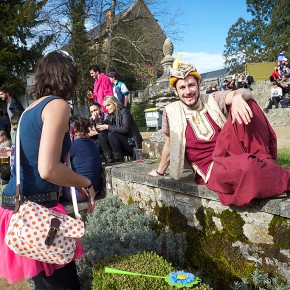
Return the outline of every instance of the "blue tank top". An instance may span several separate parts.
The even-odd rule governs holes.
[[[43,125],[41,116],[43,109],[46,105],[46,104],[55,99],[60,99],[59,97],[51,96],[43,100],[34,107],[25,112],[22,118],[20,126],[21,127],[20,134],[20,142],[21,146],[20,151],[20,176],[21,194],[41,193],[50,192],[59,192],[59,186],[41,178],[38,171],[38,157],[42,128]],[[3,193],[9,195],[14,195],[16,191],[16,177],[15,173],[16,169],[14,164],[9,183],[8,183]],[[60,161],[63,161],[65,156],[69,152],[71,144],[69,132],[67,132],[64,136],[62,151]]]

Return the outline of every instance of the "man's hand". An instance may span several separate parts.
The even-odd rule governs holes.
[[[236,121],[240,124],[244,123],[246,125],[250,123],[253,116],[253,113],[251,109],[245,100],[243,99],[242,94],[237,94],[233,96],[231,108],[232,119],[232,123],[234,123]]]

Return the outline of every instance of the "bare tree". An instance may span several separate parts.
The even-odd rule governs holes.
[[[48,1],[43,13],[47,20],[42,32],[44,34],[53,32],[54,36],[53,48],[64,48],[70,51],[73,55],[81,73],[81,86],[87,88],[92,81],[87,73],[88,69],[88,64],[94,62],[98,64],[107,72],[114,67],[130,83],[136,83],[136,78],[140,80],[146,74],[153,78],[157,76],[157,72],[160,68],[160,62],[163,56],[161,49],[165,36],[156,32],[157,19],[155,25],[151,19],[151,24],[147,25],[148,16],[136,13],[123,19],[122,15],[130,14],[129,8],[136,2],[144,2],[142,0],[55,0],[53,1]],[[180,16],[179,9],[175,14],[170,16],[165,7],[166,1],[162,0],[144,0],[152,12],[153,17],[162,19],[162,30],[174,40],[180,39],[180,35],[176,29],[178,17]],[[135,25],[137,22],[143,23],[143,27]],[[84,95],[84,88],[83,91],[79,90],[79,95]],[[163,21],[166,17],[167,21]],[[152,46],[152,39],[154,43]]]

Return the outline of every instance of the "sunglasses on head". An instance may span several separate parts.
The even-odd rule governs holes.
[[[72,62],[74,62],[74,61],[71,55],[67,52],[63,50],[55,50],[47,52],[44,56],[45,57],[50,54],[53,53],[57,53],[61,55]]]

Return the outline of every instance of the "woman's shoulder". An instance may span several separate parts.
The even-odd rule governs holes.
[[[71,111],[70,105],[64,99],[60,98],[56,97],[58,98],[53,98],[47,101],[44,105],[43,112],[46,113],[50,114],[53,116],[63,115],[63,113],[65,113],[69,115]]]
[[[66,108],[69,107],[69,104],[63,99],[59,97],[55,96],[46,96],[41,98],[40,98],[33,102],[27,109],[29,112],[29,110],[34,108],[37,107],[41,109],[43,109],[45,106],[46,108],[48,104],[52,104],[62,106]]]

